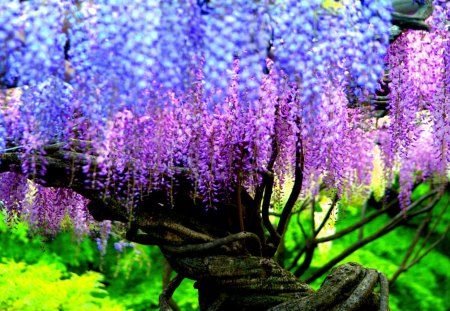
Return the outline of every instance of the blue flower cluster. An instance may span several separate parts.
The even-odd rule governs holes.
[[[389,0],[373,1],[362,4],[358,1],[339,4],[337,9],[324,9],[322,0],[313,1],[285,1],[285,6],[277,6],[272,13],[275,23],[275,48],[276,64],[288,74],[291,79],[299,79],[302,83],[307,98],[321,92],[320,86],[322,81],[330,78],[341,79],[345,76],[351,76],[355,81],[357,86],[374,90],[377,86],[377,80],[382,76],[384,59],[389,41],[390,15],[391,8]]]
[[[201,60],[197,53],[202,47],[202,36],[200,27],[201,19],[201,11],[199,6],[192,1],[167,1],[160,4],[160,18],[156,29],[154,46],[155,56],[155,64],[152,73],[152,80],[156,81],[166,89],[174,91],[175,93],[184,92],[196,78],[192,76],[193,69]]]
[[[125,108],[132,109],[142,107],[140,99],[141,92],[150,82],[150,74],[153,70],[158,58],[158,53],[156,43],[158,39],[157,29],[161,16],[158,1],[139,1],[129,2],[100,0],[94,5],[87,2],[82,3],[79,7],[73,7],[68,17],[71,26],[68,31],[70,42],[69,59],[74,70],[74,76],[71,83],[78,92],[79,108],[82,116],[88,117],[96,123],[104,124],[107,118],[119,110]]]
[[[170,98],[169,93],[181,94],[195,82],[202,81],[206,92],[219,98],[227,93],[233,73],[233,59],[239,59],[238,83],[240,92],[248,98],[259,94],[261,78],[270,47],[277,67],[283,70],[291,79],[301,83],[305,101],[322,93],[322,81],[333,79],[349,79],[355,86],[374,90],[383,71],[383,60],[389,36],[390,0],[355,2],[339,5],[343,8],[330,10],[325,8],[322,0],[300,1],[289,0],[277,1],[253,1],[235,0],[215,1],[103,0],[93,1],[36,0],[23,3],[16,1],[0,2],[0,79],[19,80],[19,84],[37,84],[51,76],[63,79],[65,71],[64,47],[68,38],[70,43],[69,60],[74,70],[71,82],[75,91],[74,109],[91,124],[105,124],[106,120],[119,111],[126,109],[141,113],[148,98]],[[55,106],[51,109],[66,109],[54,100]],[[43,105],[34,105],[38,116]]]
[[[280,68],[293,80],[298,78],[305,83],[313,79],[314,72],[309,67],[315,68],[314,59],[319,64],[322,58],[312,50],[318,41],[319,31],[319,21],[317,13],[321,8],[322,0],[313,0],[311,1],[283,1],[283,5],[273,6],[270,13],[274,23],[274,50],[276,65]]]
[[[203,48],[201,52],[204,59],[203,71],[207,90],[226,90],[230,82],[232,63],[235,58],[239,60],[239,86],[241,91],[248,91],[250,96],[256,95],[255,91],[259,88],[267,54],[267,50],[271,37],[268,10],[263,1],[226,0],[214,5],[208,13],[202,15],[202,34]]]
[[[267,17],[264,4],[237,0],[223,1],[207,8],[196,1],[136,1],[132,3],[120,1],[107,1],[103,0],[94,5],[86,3],[73,11],[69,18],[71,26],[69,32],[71,47],[69,52],[70,60],[75,71],[75,89],[82,90],[81,109],[84,115],[97,116],[98,122],[103,123],[112,114],[123,108],[135,111],[139,109],[142,98],[141,91],[182,93],[194,82],[200,79],[195,74],[195,69],[202,69],[202,79],[209,93],[225,94],[229,84],[233,59],[237,57],[240,61],[240,85],[242,89],[258,90],[263,63],[267,54],[267,48],[270,37],[265,29]]]
[[[74,113],[73,108],[73,90],[71,86],[60,79],[52,77],[39,84],[24,88],[21,98],[21,102],[26,104],[20,105],[19,109],[21,117],[13,126],[16,127],[15,133],[21,135],[27,131],[33,131],[37,139],[44,143],[50,141],[59,141],[69,135],[70,128],[67,127],[68,120],[72,118]],[[20,139],[23,137],[16,137]]]
[[[66,40],[66,35],[62,32],[64,20],[64,8],[60,0],[50,0],[48,1],[37,1],[30,1],[20,4],[14,0],[5,11],[5,15],[0,15],[0,23],[4,28],[2,37],[7,36],[6,40],[2,40],[8,57],[7,64],[8,68],[7,81],[17,80],[18,85],[36,84],[43,81],[49,77],[54,76],[62,78],[64,74],[64,47]]]
[[[345,57],[346,65],[350,67],[350,75],[355,78],[356,86],[373,91],[378,85],[378,80],[384,75],[384,60],[389,42],[389,38],[391,22],[391,13],[392,9],[390,0],[381,0],[377,1],[370,1],[355,10],[349,7],[346,11],[349,12],[350,31],[351,48]]]
[[[12,72],[10,55],[11,55],[13,51],[19,50],[22,45],[20,38],[19,40],[20,20],[21,13],[20,10],[20,4],[16,1],[1,0],[0,3],[0,76],[0,88],[5,85],[13,85],[15,76]]]
[[[114,245],[115,250],[119,252],[123,252],[125,247],[134,248],[135,245],[131,242],[115,242]]]
[[[6,129],[10,132],[14,129],[15,137],[7,137],[11,140],[21,140],[26,129],[34,128],[37,137],[44,139],[56,138],[57,133],[61,133],[67,119],[68,109],[71,105],[66,87],[61,87],[62,80],[56,81],[52,79],[58,78],[62,79],[64,75],[64,45],[67,39],[63,32],[64,14],[64,7],[61,1],[55,0],[44,1],[30,1],[23,3],[16,1],[0,1],[0,88],[12,86],[29,86],[23,89],[22,100],[25,104],[19,106],[22,116],[16,123],[7,125],[4,113],[0,113],[0,150],[4,150]],[[6,101],[5,108],[11,108]]]

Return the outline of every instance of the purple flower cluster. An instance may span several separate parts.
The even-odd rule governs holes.
[[[264,99],[251,105],[246,104],[240,101],[237,73],[235,74],[229,88],[229,95],[211,112],[209,104],[211,99],[200,97],[203,92],[201,83],[197,83],[185,96],[171,96],[170,103],[162,107],[155,107],[151,101],[147,109],[151,112],[145,117],[136,116],[130,110],[119,113],[109,122],[105,140],[98,148],[100,156],[99,161],[103,170],[101,174],[111,177],[105,187],[114,185],[115,190],[123,190],[130,186],[130,179],[133,184],[130,194],[138,194],[145,190],[165,187],[171,189],[171,178],[180,167],[188,169],[199,193],[207,201],[214,202],[219,191],[227,190],[236,183],[237,174],[244,176],[243,183],[257,176],[265,166],[270,154],[270,142],[273,132],[274,112],[277,94],[272,75],[265,78],[263,90]],[[234,67],[238,71],[237,60]]]
[[[74,231],[75,235],[80,237],[86,234],[90,231],[90,226],[94,221],[88,212],[87,207],[88,201],[78,194],[68,189],[59,188],[57,189],[40,186],[29,181],[23,175],[15,173],[9,172],[0,174],[0,200],[10,220],[18,219],[27,221],[30,226],[31,231],[48,235],[52,235],[60,231],[62,226],[70,224],[70,226]]]
[[[8,38],[0,53],[1,69],[31,85],[21,88],[22,95],[7,100],[4,95],[0,112],[0,149],[6,139],[24,147],[24,172],[39,175],[45,167],[36,167],[36,158],[45,143],[73,138],[91,141],[92,153],[98,156],[97,174],[103,177],[95,183],[107,195],[117,192],[127,195],[129,208],[144,194],[159,189],[173,195],[175,176],[182,170],[192,183],[195,198],[214,208],[218,200],[232,199],[231,192],[243,185],[251,194],[260,184],[264,173],[273,172],[278,191],[284,191],[294,173],[297,149],[304,155],[303,195],[316,194],[322,184],[345,196],[355,185],[368,190],[371,182],[375,142],[382,151],[388,178],[392,169],[400,166],[403,202],[407,203],[407,194],[418,171],[422,177],[444,176],[449,162],[450,51],[448,26],[449,10],[446,2],[438,2],[430,33],[412,32],[404,34],[389,49],[388,61],[391,93],[389,97],[389,120],[380,120],[379,127],[372,119],[373,112],[366,107],[349,108],[347,89],[352,88],[359,96],[375,89],[377,79],[382,76],[389,33],[390,1],[349,1],[335,9],[325,8],[322,0],[273,2],[232,0],[209,3],[198,1],[83,1],[77,4],[53,0],[43,5],[39,0],[28,4],[1,4],[7,13],[0,13],[0,22],[7,18],[16,28],[0,25],[0,38]],[[80,231],[87,229],[82,220],[88,221],[84,202],[74,193],[35,186],[27,212],[31,223],[52,233],[60,228],[61,221],[68,217]],[[62,82],[64,14],[67,23],[70,46],[68,57],[74,71],[68,84]],[[1,199],[12,204],[22,201],[13,190],[2,185]],[[111,224],[104,223],[98,247],[104,251]],[[12,185],[16,175],[4,175]]]
[[[23,210],[23,201],[25,200],[25,196],[27,192],[27,179],[22,175],[11,172],[0,174],[0,200],[2,207],[2,209],[6,210],[9,220],[14,220],[17,216],[20,220]]]
[[[302,96],[306,102],[312,102],[311,112],[315,110],[316,96],[322,92],[322,85],[333,71],[338,73],[336,79],[342,79],[345,72],[358,77],[358,86],[372,88],[381,71],[382,60],[379,56],[384,53],[388,35],[389,15],[389,1],[374,4],[349,6],[334,12],[329,12],[322,7],[322,1],[287,1],[281,4],[273,4],[266,1],[252,1],[230,0],[205,4],[194,0],[168,2],[139,0],[131,2],[115,1],[83,1],[76,4],[65,0],[16,2],[3,5],[4,12],[1,17],[0,38],[6,38],[0,56],[7,79],[18,79],[19,84],[36,84],[51,77],[64,78],[64,46],[69,42],[68,59],[73,69],[70,82],[73,86],[75,97],[69,110],[64,103],[59,102],[60,94],[52,94],[51,109],[44,105],[26,107],[33,114],[41,115],[44,110],[51,116],[76,112],[79,117],[69,125],[89,132],[93,138],[102,137],[102,128],[114,114],[125,109],[143,116],[149,98],[156,93],[163,95],[155,105],[166,102],[172,92],[178,96],[183,94],[198,80],[195,72],[201,72],[205,95],[212,95],[213,105],[226,94],[233,74],[231,69],[234,58],[239,60],[238,88],[243,99],[258,99],[266,56],[274,54],[276,66],[283,69],[292,81],[299,76],[303,89]],[[45,141],[49,135],[32,135],[35,140]],[[47,132],[54,132],[52,125],[41,121],[42,127],[49,126]],[[142,93],[148,91],[147,97]]]
[[[301,143],[305,154],[305,194],[321,185],[313,182],[322,179],[329,188],[338,188],[343,193],[352,182],[369,185],[372,162],[373,122],[362,120],[362,110],[347,111],[348,102],[342,86],[337,88],[330,83],[326,86],[326,91],[320,99],[321,105],[315,115],[313,125],[306,124],[302,118],[306,104],[302,102],[300,89],[275,69],[262,79],[261,100],[245,104],[240,96],[238,73],[239,62],[235,61],[234,74],[228,90],[228,96],[211,111],[209,107],[210,98],[201,96],[204,92],[199,82],[184,96],[171,95],[170,104],[155,108],[151,101],[147,109],[152,112],[143,118],[127,110],[117,114],[108,124],[104,141],[97,146],[101,174],[108,177],[106,184],[102,185],[108,193],[119,190],[127,193],[132,198],[137,198],[142,192],[162,188],[170,191],[173,187],[173,177],[181,167],[187,171],[196,189],[196,195],[211,206],[215,205],[219,197],[223,198],[239,184],[252,191],[260,184],[262,174],[267,171],[271,156],[277,147],[278,156],[273,166],[279,186],[292,176],[295,159],[296,146]],[[268,60],[268,68],[273,66]]]
[[[449,116],[450,106],[450,35],[448,23],[450,19],[450,8],[448,3],[437,1],[434,14],[429,21],[432,27],[432,32],[415,32],[411,31],[404,34],[389,48],[388,60],[390,68],[389,72],[390,84],[389,104],[391,122],[388,127],[389,137],[382,149],[387,167],[392,167],[394,162],[400,162],[401,203],[403,207],[409,203],[410,192],[415,181],[422,178],[433,178],[436,183],[441,184],[445,183],[450,157],[450,120]]]

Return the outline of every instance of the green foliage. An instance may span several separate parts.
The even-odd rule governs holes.
[[[450,253],[445,241],[439,247],[433,250],[417,264],[402,274],[391,288],[390,305],[392,311],[420,311],[450,310],[450,301],[446,298],[450,289],[450,262],[448,257]],[[389,278],[396,272],[411,242],[414,238],[418,225],[426,216],[426,215],[408,221],[408,226],[399,227],[383,237],[372,242],[352,254],[336,265],[348,262],[357,262],[367,267],[373,268],[384,272]],[[302,278],[307,277],[358,240],[359,229],[352,233],[321,246],[315,252],[311,267]],[[305,243],[305,239],[297,223],[297,216],[294,216],[291,220],[289,229],[285,236],[286,258],[293,258]],[[433,211],[431,227],[442,213],[442,218],[430,239],[432,244],[443,232],[450,220],[450,214],[445,208],[450,196],[445,194]],[[357,222],[361,216],[361,206],[342,208],[334,222],[336,232],[337,232]],[[382,216],[364,227],[364,236],[368,236],[378,230],[390,220],[390,216]],[[306,235],[310,235],[311,229],[311,210],[306,210],[300,215]],[[418,187],[413,194],[412,199],[415,200],[430,190],[429,186],[424,184]],[[315,288],[319,288],[325,277],[325,275],[311,284]],[[370,206],[367,213],[373,213]],[[316,205],[316,213],[321,211]],[[290,259],[285,263],[290,265]],[[425,250],[430,242],[425,245]],[[418,242],[422,243],[423,239]]]
[[[95,298],[90,306],[87,304],[82,310],[102,310],[103,306],[109,310],[159,310],[158,299],[162,289],[163,258],[158,248],[139,245],[124,248],[122,252],[115,251],[113,244],[118,241],[114,237],[108,244],[106,254],[102,257],[98,251],[96,243],[88,238],[77,240],[71,232],[63,232],[50,239],[46,237],[29,237],[27,226],[19,222],[12,227],[7,227],[0,214],[0,246],[2,259],[0,271],[0,293],[3,293],[2,285],[12,282],[26,286],[30,292],[37,293],[45,302],[42,308],[31,309],[10,307],[13,298],[8,298],[8,307],[0,304],[0,310],[52,310],[53,303],[60,303],[61,310],[71,310],[62,305],[62,301],[69,301],[70,296],[82,295],[79,301],[71,300],[76,311],[81,309],[79,302],[86,301],[91,303],[91,297]],[[182,310],[198,310],[197,292],[193,287],[193,281],[185,279],[173,297]],[[26,288],[20,288],[16,295],[16,304],[25,304],[28,299],[24,293]],[[50,293],[59,286],[66,286],[67,292],[65,289],[57,290],[58,298]],[[33,300],[33,307],[39,306],[40,301]],[[120,308],[115,306],[112,301],[120,302]],[[39,284],[40,291],[32,285]],[[46,274],[38,274],[41,269]],[[6,301],[4,297],[0,297],[0,301]],[[79,293],[74,292],[78,285]],[[9,281],[4,283],[3,278]],[[9,272],[6,278],[7,268]],[[16,270],[16,274],[11,273]]]
[[[87,272],[81,275],[66,272],[60,265],[50,264],[44,262],[40,262],[36,264],[29,265],[23,262],[17,263],[11,260],[2,259],[0,266],[0,305],[0,310],[21,310],[25,311],[44,310],[52,311],[65,310],[69,311],[82,310],[107,310],[120,311],[125,309],[116,302],[108,297],[108,293],[101,282],[102,278],[101,274],[94,272]]]

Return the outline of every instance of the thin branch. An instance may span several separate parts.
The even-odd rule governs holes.
[[[244,210],[242,205],[241,192],[241,185],[240,168],[237,172],[237,186],[236,197],[238,209],[238,215],[240,231],[243,232],[244,232]]]
[[[163,289],[167,288],[170,282],[170,276],[173,270],[170,264],[167,260],[168,259],[164,259],[164,267],[163,271],[162,280]],[[177,304],[173,298],[170,298],[169,301],[169,306],[175,311],[181,311],[180,307]]]
[[[314,252],[318,244],[316,240],[317,236],[323,228],[331,215],[337,203],[338,198],[339,197],[335,196],[330,207],[321,223],[317,229],[312,228],[313,232],[312,237],[307,240],[305,245],[300,252],[294,259],[289,268],[289,270],[293,269],[298,262],[304,252],[306,251],[305,259],[299,267],[295,270],[294,274],[298,277],[304,274],[311,264]],[[312,207],[314,210],[315,204],[315,199],[312,202]],[[314,216],[314,213],[311,215]]]
[[[404,268],[407,270],[411,268],[411,267],[419,262],[430,252],[440,243],[443,241],[450,229],[450,223],[449,223],[441,236],[441,237],[432,244],[431,244],[429,248],[418,257],[414,260],[406,267]]]
[[[311,227],[312,237],[314,238],[316,233],[315,222],[315,198],[313,198],[311,206]]]
[[[265,185],[266,183],[266,185],[262,207],[262,217],[264,226],[269,232],[270,236],[270,240],[268,240],[268,242],[271,240],[280,241],[281,237],[275,229],[271,222],[270,223],[269,214],[269,210],[273,187],[274,182],[274,178],[273,174],[265,174],[262,179],[266,179]]]
[[[450,224],[448,224],[441,237],[432,244],[422,253],[421,253],[424,247],[426,241],[429,239],[431,232],[433,232],[439,222],[446,211],[450,201],[450,197],[446,205],[440,213],[438,218],[427,236],[422,242],[417,251],[412,261],[406,266],[406,260],[403,261],[400,267],[396,272],[391,279],[391,283],[395,282],[401,273],[407,271],[413,266],[418,263],[430,252],[440,243],[443,241],[448,232],[450,228]],[[410,256],[413,250],[413,248],[409,254]],[[430,216],[431,218],[431,211]]]
[[[179,286],[183,280],[185,278],[179,274],[168,284],[168,285],[163,291],[159,297],[159,302],[160,310],[163,311],[171,311],[170,304],[170,300],[172,296],[175,291]]]
[[[449,195],[447,202],[447,203],[438,216],[432,227],[429,231],[425,238],[423,240],[415,254],[414,259],[416,259],[421,251],[424,247],[426,243],[429,239],[439,223],[441,222],[442,218],[445,214],[449,205],[450,201],[450,197]]]
[[[305,244],[295,257],[290,265],[287,269],[287,270],[291,270],[295,267],[302,256],[306,250],[307,248],[306,244]]]
[[[305,229],[304,228],[300,220],[301,213],[300,215],[300,212],[297,216],[297,223],[299,226],[302,233],[304,237],[305,241],[308,240],[308,236]]]
[[[325,237],[317,239],[317,243],[321,243],[331,241],[342,237],[347,234],[352,232],[357,229],[381,215],[388,211],[391,207],[393,205],[399,200],[397,198],[393,201],[386,207],[377,211],[363,220],[357,223],[330,236]],[[410,209],[414,208],[428,198],[437,193],[437,191],[431,191],[412,203]]]
[[[334,198],[330,207],[326,214],[321,223],[317,229],[314,234],[314,237],[318,237],[317,236],[323,228],[329,219],[333,211],[334,210],[338,200],[338,196],[336,195]]]
[[[274,211],[269,211],[268,213],[270,216],[281,217],[281,213],[273,212]]]
[[[296,151],[296,156],[294,176],[294,184],[290,195],[282,211],[282,216],[281,214],[280,220],[278,224],[277,231],[280,236],[285,232],[286,228],[287,221],[298,198],[300,194],[302,186],[303,180],[304,160],[303,145],[299,134],[298,133]]]
[[[288,270],[292,270],[295,267],[302,256],[307,249],[309,244],[313,244],[310,242],[310,238],[308,238],[306,233],[300,221],[300,213],[297,218],[297,222],[305,238],[306,243],[305,244],[300,250],[293,260],[289,267],[288,266]],[[332,212],[337,202],[337,196],[336,196],[332,203],[332,204],[318,228],[314,231],[313,237],[312,237],[314,241],[313,242],[315,248],[317,244],[315,239],[320,232],[323,228],[331,215]]]
[[[315,241],[318,243],[322,243],[332,241],[340,238],[356,230],[362,226],[372,221],[378,217],[379,216],[387,212],[388,208],[384,208],[382,209],[377,211],[368,217],[363,220],[344,229],[332,235],[320,238],[319,238]]]
[[[281,217],[281,213],[278,213],[273,211],[269,211],[269,214],[270,216]],[[303,211],[300,209],[299,210],[295,210],[297,211],[291,213],[291,215],[295,215],[300,213],[301,212]]]
[[[369,243],[385,235],[406,221],[404,217],[404,213],[405,212],[401,211],[386,225],[373,234],[363,239],[358,241],[354,244],[349,247],[340,254],[334,258],[324,265],[309,277],[306,281],[306,283],[312,282],[321,276],[325,273],[331,268],[345,258],[360,248]],[[408,219],[411,219],[416,216],[420,214],[428,211],[434,207],[437,202],[438,202],[439,198],[434,198],[433,200],[427,207],[415,212],[407,215],[409,215]],[[408,206],[406,212],[418,206],[417,201],[412,204]]]
[[[408,249],[399,267],[390,280],[391,285],[395,282],[401,273],[405,271],[405,267],[417,244],[423,231],[428,224],[431,220],[431,212],[429,212],[429,214],[421,223],[419,227],[416,232],[415,236]]]
[[[310,267],[317,244],[312,240],[308,240],[306,245],[305,247],[306,255],[305,253],[305,258],[300,266],[294,271],[294,275],[297,277],[301,276],[306,270]]]
[[[310,200],[308,199],[304,201],[303,202],[300,207],[300,208],[293,212],[291,212],[291,215],[299,214],[305,210],[306,205],[310,203]],[[281,215],[283,214],[272,211],[269,211],[269,214],[270,216],[281,217]]]
[[[290,270],[294,268],[305,251],[306,251],[307,247],[307,243],[308,239],[309,239],[303,226],[300,220],[300,217],[301,213],[298,213],[297,218],[297,222],[304,237],[305,243],[296,256],[288,268],[288,270]]]

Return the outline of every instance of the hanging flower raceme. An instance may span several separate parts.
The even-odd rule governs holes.
[[[389,95],[390,110],[389,141],[390,147],[383,147],[387,167],[391,167],[394,160],[399,156],[400,168],[401,203],[403,208],[409,204],[410,193],[417,178],[417,170],[424,178],[438,177],[433,180],[440,184],[445,183],[449,162],[449,147],[450,133],[448,112],[450,111],[449,64],[450,48],[449,44],[450,36],[447,23],[449,16],[448,4],[437,1],[433,16],[429,20],[433,29],[429,32],[417,32],[410,31],[402,35],[390,48],[388,57],[390,69],[389,73],[391,93]],[[419,162],[426,166],[422,168]]]
[[[23,175],[11,172],[0,174],[0,201],[3,209],[5,209],[10,220],[14,220],[14,217],[20,217],[23,211],[23,205],[27,191],[27,179]]]
[[[371,118],[373,112],[366,107],[350,107],[347,90],[352,88],[358,100],[375,88],[376,82],[382,74],[389,34],[390,1],[346,1],[331,7],[322,1],[220,1],[83,1],[77,4],[53,0],[50,7],[40,8],[38,0],[28,4],[1,5],[7,12],[0,15],[0,19],[8,18],[17,29],[0,25],[0,36],[9,38],[0,53],[1,70],[9,72],[0,79],[30,84],[21,88],[19,97],[3,96],[0,117],[0,153],[4,152],[7,141],[21,147],[25,172],[34,177],[45,172],[45,162],[36,158],[45,154],[42,147],[48,143],[78,140],[89,141],[88,155],[97,156],[95,172],[86,164],[83,172],[91,174],[89,182],[106,196],[120,193],[127,198],[130,207],[145,194],[159,189],[171,194],[176,190],[176,178],[181,171],[192,186],[192,195],[214,208],[217,201],[228,199],[241,185],[251,193],[260,186],[263,174],[273,174],[279,190],[293,177],[299,149],[304,159],[303,195],[319,191],[321,184],[336,189],[341,198],[357,184],[368,191],[373,170],[374,144],[379,144],[386,172],[402,163],[400,175],[404,189],[410,189],[413,170],[425,170],[409,159],[434,155],[438,165],[427,165],[425,177],[433,176],[432,170],[445,172],[449,155],[449,36],[442,23],[448,16],[448,8],[443,4],[437,6],[432,33],[413,32],[403,35],[389,50],[389,72],[391,92],[389,96],[389,121],[381,121],[379,128]],[[29,215],[38,227],[50,220],[60,222],[66,218],[82,219],[85,211],[81,206],[73,206],[73,215],[62,208],[61,194],[74,199],[74,195],[38,187]],[[416,145],[430,141],[416,125],[426,122],[432,134],[432,147],[419,156]],[[65,55],[73,68],[70,77],[62,72]],[[55,205],[43,210],[43,203],[55,199]],[[63,42],[66,28],[69,41]],[[36,59],[31,59],[31,53],[38,53]],[[64,43],[69,50],[64,56]]]
[[[90,229],[90,224],[94,222],[87,209],[87,205],[88,201],[80,195],[68,189],[56,188],[48,188],[35,184],[28,180],[24,175],[11,172],[0,174],[0,200],[2,207],[7,213],[10,222],[20,220],[27,221],[30,226],[30,230],[46,234],[54,234],[62,230],[62,226],[71,226],[77,236],[82,236],[88,233]]]

